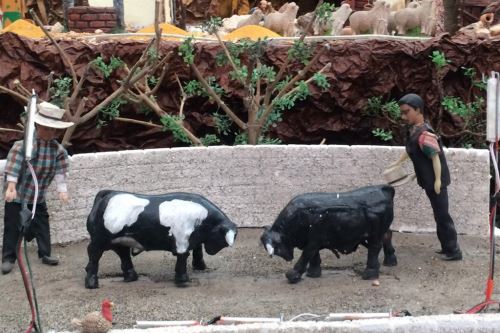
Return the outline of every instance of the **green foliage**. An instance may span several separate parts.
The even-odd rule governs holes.
[[[430,57],[438,70],[441,69],[447,65],[450,61],[446,59],[445,55],[443,52],[437,51],[433,51],[431,56]]]
[[[196,80],[191,80],[186,83],[183,88],[184,92],[186,93],[188,97],[199,96],[201,96],[205,94],[205,92],[200,82]]]
[[[476,70],[473,68],[461,67],[463,71],[464,76],[468,77],[471,81],[473,86],[483,91],[486,91],[486,87],[487,87],[486,83],[481,80],[476,80]]]
[[[296,40],[288,52],[288,58],[292,60],[296,60],[300,62],[305,65],[307,65],[311,58],[314,50],[314,47],[311,45],[309,45],[302,41],[298,40]]]
[[[159,54],[157,49],[153,47],[151,47],[150,49],[149,47],[147,54],[149,62],[150,61],[157,60],[159,58]]]
[[[388,102],[383,102],[381,97],[372,97],[368,99],[367,104],[363,110],[363,114],[367,116],[377,117],[378,116],[386,116],[396,121],[400,119],[401,115],[400,109],[398,104],[395,100],[391,100]]]
[[[332,4],[325,2],[316,9],[316,20],[321,24],[322,24],[328,21],[331,17],[331,16],[335,9],[335,4],[332,3]]]
[[[158,84],[159,80],[160,79],[154,76],[149,76],[147,79],[148,86],[151,88],[153,88]]]
[[[270,82],[274,81],[276,77],[276,72],[275,72],[273,67],[265,65],[261,65],[254,69],[254,70],[252,74],[252,84],[256,84],[259,79],[262,80],[266,80],[264,81]]]
[[[393,139],[393,136],[392,131],[387,131],[383,129],[377,128],[373,130],[372,129],[372,134],[376,137],[383,141],[389,141]]]
[[[65,99],[70,95],[72,84],[72,79],[69,77],[62,77],[62,78],[54,80],[54,85],[50,88],[51,98],[51,103],[52,103],[62,108],[64,108]]]
[[[248,69],[246,66],[242,66],[244,67],[240,67],[237,71],[234,71],[234,70],[229,73],[231,80],[244,80],[247,78],[248,74]]]
[[[91,62],[103,75],[107,80],[110,77],[114,70],[118,69],[124,65],[124,63],[120,58],[112,57],[110,59],[109,63],[107,64],[101,56],[99,56]]]
[[[247,132],[242,132],[237,135],[236,136],[234,141],[234,145],[244,145],[248,143],[248,136]]]
[[[190,80],[183,88],[188,97],[200,96],[203,97],[209,97],[211,100],[211,96],[208,93],[203,87],[197,80]],[[222,96],[226,93],[224,90],[216,81],[215,77],[211,76],[206,78],[207,83],[214,91],[217,95]]]
[[[326,91],[330,88],[330,84],[327,80],[326,76],[321,73],[318,72],[313,75],[313,80],[316,85],[324,91]]]
[[[113,100],[107,105],[99,110],[99,114],[97,127],[99,128],[107,125],[107,123],[120,115],[120,107],[123,105],[128,104],[126,100],[121,98],[117,98]]]
[[[240,132],[235,138],[234,145],[244,145],[248,144],[248,136],[246,132]],[[257,141],[258,141],[257,144],[280,144],[283,142],[279,139],[275,139],[264,136],[260,136]]]
[[[425,35],[421,33],[421,29],[420,27],[416,27],[411,29],[410,29],[406,32],[405,36],[416,37],[418,37],[425,36]]]
[[[224,114],[220,114],[216,112],[213,115],[214,122],[219,134],[228,135],[230,132],[230,128],[232,124],[232,120],[231,119],[228,115]]]
[[[166,114],[168,115],[165,115],[161,116],[160,121],[161,122],[163,126],[163,130],[166,131],[168,130],[172,132],[173,135],[175,140],[178,141],[186,143],[192,143],[191,141],[182,128],[182,127],[178,122],[183,120],[184,118],[183,116],[171,115]]]
[[[216,135],[212,134],[208,134],[201,138],[200,139],[204,146],[208,146],[213,145],[220,143],[220,141],[218,137]]]
[[[218,17],[211,17],[210,20],[206,21],[202,24],[202,30],[210,34],[214,34],[218,32],[218,30],[222,27],[223,23],[223,22],[222,18]]]
[[[479,113],[484,103],[484,99],[480,97],[476,97],[474,101],[470,103],[466,103],[458,97],[450,96],[445,96],[442,101],[441,104],[445,109],[451,113],[459,116],[465,119],[470,118],[474,116]]]
[[[190,65],[193,63],[194,59],[194,48],[192,43],[193,39],[192,37],[188,37],[181,43],[178,49],[178,55],[182,56],[185,63],[189,64]]]
[[[285,95],[280,98],[275,99],[273,105],[273,109],[276,110],[282,111],[290,109],[295,106],[295,102],[305,100],[310,94],[310,92],[306,82],[303,79],[296,84],[296,89],[291,94]]]
[[[140,105],[139,103],[138,113],[141,114],[145,114],[143,115],[147,116],[151,114],[153,110],[148,106],[142,103]]]

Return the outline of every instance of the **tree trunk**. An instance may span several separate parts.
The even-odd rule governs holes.
[[[459,1],[455,0],[443,0],[444,10],[444,23],[445,31],[449,32],[450,34],[454,34],[458,29],[458,24],[457,19],[458,11],[457,6]]]

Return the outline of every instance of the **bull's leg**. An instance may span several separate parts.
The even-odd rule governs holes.
[[[379,263],[378,256],[382,248],[382,241],[380,240],[376,241],[372,240],[368,242],[368,256],[367,265],[362,275],[362,279],[366,280],[377,279],[379,276],[379,269],[380,265]]]
[[[392,244],[392,232],[393,231],[389,230],[384,234],[383,239],[383,244],[384,258],[383,265],[388,266],[396,266],[397,264],[397,258],[395,255],[395,250]]]
[[[313,278],[317,278],[321,276],[321,260],[319,250],[311,259],[309,262],[309,266],[308,266],[306,275],[309,277]]]
[[[121,268],[123,273],[124,281],[126,282],[130,282],[138,280],[138,275],[134,269],[130,253],[130,248],[123,246],[115,246],[111,249],[120,257],[121,263]]]
[[[185,252],[187,253],[177,254],[177,257],[175,269],[175,283],[177,284],[181,284],[181,285],[185,283],[189,280],[187,272],[187,259],[189,255],[189,252]]]
[[[85,288],[90,289],[94,289],[99,287],[98,280],[98,275],[97,277],[98,271],[99,261],[105,249],[101,244],[96,243],[91,240],[89,244],[87,249],[89,261],[85,269],[87,273],[85,279]]]
[[[192,263],[193,269],[198,270],[204,270],[207,268],[203,258],[203,251],[202,244],[197,245],[193,250],[193,256]]]
[[[302,275],[306,270],[307,265],[310,261],[313,256],[319,251],[317,248],[305,247],[300,257],[294,267],[286,273],[287,280],[291,283],[296,283],[300,281]]]

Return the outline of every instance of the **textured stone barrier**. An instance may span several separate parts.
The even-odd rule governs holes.
[[[320,332],[343,333],[420,333],[424,332],[431,333],[456,333],[460,332],[477,333],[484,333],[497,332],[500,324],[500,315],[496,314],[480,315],[467,315],[447,315],[412,317],[393,318],[387,319],[374,319],[334,322],[287,322],[272,324],[249,324],[222,326],[204,326],[160,328],[113,330],[109,333],[189,333],[193,332],[202,333],[213,333],[226,332],[245,333],[278,332],[295,333]]]
[[[152,194],[180,191],[200,193],[218,205],[239,227],[259,227],[272,224],[278,213],[294,195],[314,191],[343,192],[362,186],[384,183],[382,172],[387,165],[396,160],[403,151],[403,147],[365,146],[307,145],[290,145],[286,146],[250,146],[140,150],[72,155],[69,187],[71,194],[70,204],[62,205],[56,199],[55,190],[51,190],[48,197],[49,210],[51,215],[52,241],[58,243],[87,239],[86,218],[92,206],[95,194],[101,189],[110,189]],[[489,159],[487,150],[461,149],[447,149],[446,151],[453,184],[449,187],[450,209],[459,233],[475,235],[488,235]],[[396,188],[394,230],[412,232],[434,232],[435,226],[430,205],[424,191],[414,182]],[[0,218],[3,218],[3,205],[0,206]],[[406,166],[411,172],[411,166],[409,161]]]

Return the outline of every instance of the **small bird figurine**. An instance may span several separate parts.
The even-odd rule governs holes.
[[[112,327],[112,314],[111,309],[113,308],[114,304],[107,299],[104,299],[101,306],[101,312],[96,311],[88,314],[80,320],[76,318],[72,319],[72,324],[79,329],[81,333],[105,333],[109,331]]]

